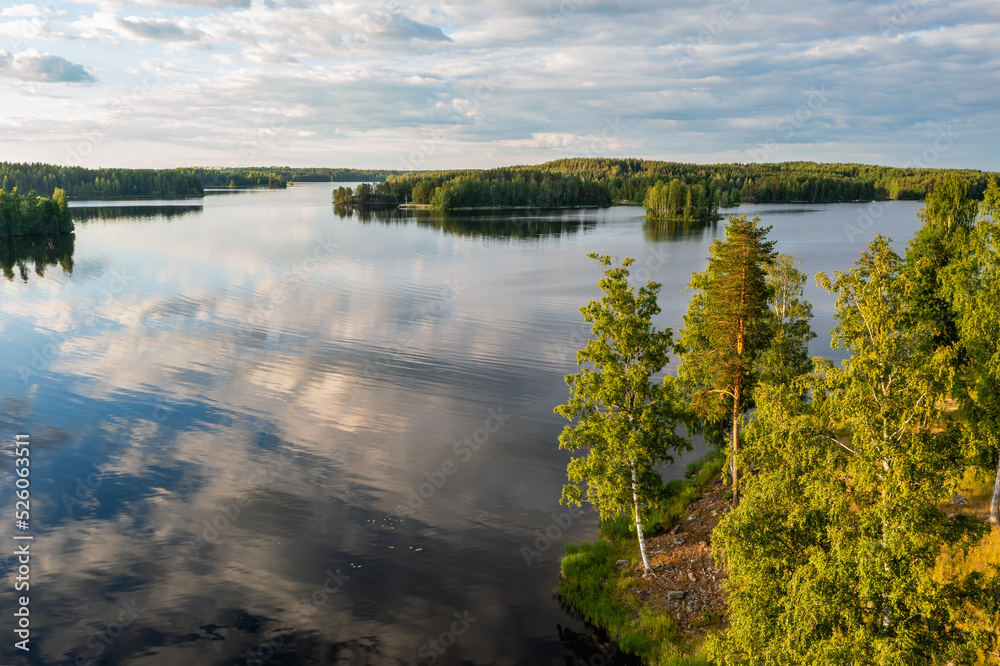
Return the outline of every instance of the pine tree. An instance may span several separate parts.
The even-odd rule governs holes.
[[[709,640],[708,654],[721,666],[752,664],[871,664],[901,666],[905,664],[968,663],[994,639],[976,629],[971,614],[990,610],[987,596],[995,582],[975,573],[959,580],[941,581],[934,576],[934,566],[943,549],[966,549],[978,543],[987,528],[973,516],[946,515],[941,508],[960,483],[965,468],[960,439],[946,424],[942,398],[948,385],[951,349],[935,345],[931,329],[908,325],[912,315],[905,300],[912,278],[884,237],[876,237],[850,272],[817,279],[837,296],[834,344],[851,354],[838,368],[826,361],[815,374],[804,377],[799,391],[785,385],[764,387],[757,392],[757,417],[748,429],[747,459],[757,470],[741,506],[722,520],[711,536],[717,557],[728,567],[730,630]]]
[[[741,417],[751,403],[751,394],[756,378],[756,368],[762,352],[769,347],[774,334],[766,306],[771,292],[767,282],[767,272],[775,257],[774,242],[765,240],[770,227],[760,228],[757,216],[750,221],[744,216],[731,216],[726,226],[725,240],[714,240],[711,247],[708,267],[703,273],[695,273],[688,287],[697,291],[689,306],[682,338],[683,361],[678,374],[690,390],[693,409],[706,427],[712,428],[707,422],[718,422],[725,412],[730,417],[731,463],[734,505],[739,501],[737,460]]]

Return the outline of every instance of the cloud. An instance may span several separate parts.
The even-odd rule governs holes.
[[[797,12],[777,0],[678,0],[668,6],[653,0],[449,0],[363,3],[358,0],[215,0],[102,0],[78,5],[65,20],[49,17],[58,36],[18,37],[29,24],[48,30],[44,17],[24,16],[0,23],[0,33],[24,39],[17,52],[39,39],[57,39],[59,57],[106,67],[100,78],[115,83],[101,94],[68,104],[60,124],[78,133],[110,111],[133,80],[126,67],[140,61],[158,61],[164,74],[147,101],[133,107],[130,121],[119,126],[123,143],[141,135],[173,156],[184,146],[204,162],[214,150],[223,164],[275,109],[296,109],[284,138],[252,159],[284,162],[283,155],[323,163],[343,147],[372,166],[398,166],[398,157],[431,134],[434,148],[424,166],[431,168],[533,161],[587,152],[600,145],[611,155],[673,159],[743,157],[760,144],[780,144],[773,158],[903,163],[926,143],[927,128],[955,122],[983,134],[948,153],[949,166],[1000,167],[986,146],[1000,142],[993,111],[999,106],[1000,5],[993,0],[955,0],[946,7],[930,2],[883,4],[826,0]],[[27,104],[0,109],[0,120],[24,123],[35,113]],[[604,138],[609,121],[624,129],[611,140]],[[217,120],[222,109],[233,121],[219,130]],[[808,90],[826,90],[820,102]],[[29,14],[33,9],[10,8],[12,13]]]
[[[186,27],[179,22],[167,19],[136,17],[123,17],[107,12],[99,12],[90,17],[81,19],[71,24],[81,38],[110,42],[116,44],[123,40],[140,43],[155,42],[187,42],[200,40],[203,36],[197,31]]]
[[[20,80],[52,83],[56,82],[65,83],[93,83],[97,80],[80,64],[73,63],[57,55],[45,54],[31,49],[24,52],[15,54],[0,51],[0,76],[12,77]]]
[[[4,8],[0,13],[0,17],[24,17],[28,18],[45,16],[45,9],[35,4],[23,4]]]

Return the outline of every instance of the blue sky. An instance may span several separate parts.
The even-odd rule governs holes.
[[[833,161],[1000,170],[1000,4],[995,0],[901,0],[896,2],[736,0],[713,1],[489,0],[338,2],[295,0],[50,0],[37,4],[0,4],[0,160],[134,167],[283,165],[400,168],[480,167],[532,163],[568,156],[636,157],[699,162]]]

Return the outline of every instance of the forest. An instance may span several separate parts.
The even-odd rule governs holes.
[[[730,216],[724,237],[712,240],[706,269],[691,276],[691,299],[679,335],[653,325],[659,283],[636,287],[629,282],[630,260],[591,255],[603,264],[602,297],[580,308],[594,335],[578,354],[579,372],[566,376],[570,400],[554,410],[569,420],[559,444],[577,455],[568,463],[564,503],[592,503],[602,518],[602,535],[592,544],[567,548],[559,590],[565,600],[651,664],[877,664],[881,665],[1000,663],[1000,327],[1000,186],[992,179],[977,203],[967,182],[955,173],[934,185],[919,215],[922,225],[900,254],[886,237],[877,236],[845,270],[815,275],[816,284],[836,297],[832,346],[847,355],[841,363],[808,356],[812,308],[804,296],[807,279],[795,257],[778,253],[758,219]],[[654,567],[645,542],[655,532],[677,534],[677,488],[661,481],[656,467],[692,446],[679,432],[702,434],[721,449],[714,468],[729,489],[709,542],[717,568],[697,567],[699,574],[725,572],[726,617],[704,616],[711,629],[698,646],[681,642],[668,614],[652,613],[636,590],[668,566],[669,553]],[[691,486],[680,493],[693,503],[707,487]],[[968,488],[988,499],[978,508],[969,507]],[[672,355],[678,359],[676,374],[662,374]]]
[[[16,163],[0,162],[0,189],[9,193],[15,188],[22,192],[36,192],[48,196],[57,188],[64,190],[70,199],[182,198],[204,196],[204,188],[245,188],[258,187],[285,188],[289,182],[379,181],[399,172],[382,170],[269,167],[253,168],[107,169],[88,169],[80,167],[66,167],[35,163]]]
[[[749,203],[811,203],[897,199],[923,199],[937,182],[954,175],[966,183],[971,197],[981,199],[990,175],[982,171],[902,168],[847,164],[824,164],[810,163],[702,165],[632,159],[582,158],[557,160],[536,166],[516,166],[497,169],[411,172],[391,175],[376,187],[380,196],[399,203],[409,202],[444,209],[488,207],[560,207],[645,204],[652,217],[710,218],[713,208]],[[659,190],[650,199],[650,191],[662,183]],[[676,202],[670,201],[672,187]]]
[[[372,192],[365,196],[370,205],[420,204],[443,210],[517,207],[546,208],[605,206],[616,204],[644,205],[652,218],[713,219],[717,208],[747,203],[812,203],[898,199],[923,199],[937,182],[954,175],[965,183],[972,198],[981,199],[990,174],[974,170],[919,169],[847,164],[790,163],[701,165],[636,159],[572,158],[531,166],[515,166],[482,170],[423,171],[405,172],[386,170],[271,167],[246,168],[116,169],[89,169],[38,164],[0,163],[0,189],[49,194],[59,187],[71,199],[170,198],[203,196],[205,188],[283,188],[294,182],[363,182],[371,184]]]
[[[16,189],[10,193],[0,191],[0,237],[54,235],[71,233],[74,229],[73,221],[65,192],[57,187],[54,191],[52,198],[44,198],[31,193],[25,196],[20,195]]]

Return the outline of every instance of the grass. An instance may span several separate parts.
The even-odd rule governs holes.
[[[630,515],[624,514],[602,522],[600,535],[594,542],[567,546],[562,562],[562,575],[558,591],[562,601],[589,622],[603,629],[622,651],[637,655],[649,666],[706,666],[710,663],[703,657],[693,654],[693,646],[689,645],[675,628],[669,616],[656,613],[642,606],[631,592],[632,584],[626,573],[617,569],[616,564],[620,559],[634,560],[639,548],[634,535],[634,523]],[[724,463],[724,454],[714,453],[688,466],[688,479],[664,483],[658,495],[650,504],[644,527],[648,537],[668,530],[676,524],[687,505],[701,495],[701,488]]]

